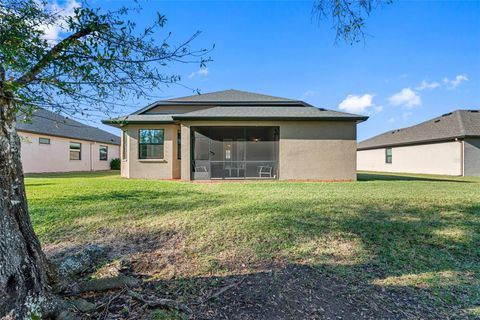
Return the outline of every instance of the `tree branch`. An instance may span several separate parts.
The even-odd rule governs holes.
[[[73,43],[77,40],[94,32],[104,28],[108,28],[108,25],[96,25],[92,24],[92,25],[86,27],[70,35],[57,44],[49,51],[27,72],[23,75],[17,79],[13,81],[13,86],[23,86],[27,84],[31,81],[35,79],[38,74],[55,58],[65,49],[69,47]]]

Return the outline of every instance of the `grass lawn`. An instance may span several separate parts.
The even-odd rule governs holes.
[[[459,317],[463,311],[473,318],[480,315],[480,178],[474,178],[415,175],[395,175],[376,173],[360,173],[358,182],[346,183],[272,182],[199,183],[168,181],[132,180],[122,179],[115,173],[29,175],[26,180],[28,198],[33,225],[47,251],[69,250],[90,242],[105,243],[124,255],[137,259],[136,268],[151,279],[188,279],[200,277],[220,277],[258,272],[269,268],[291,265],[312,266],[325,274],[385,290],[405,290],[450,315]]]

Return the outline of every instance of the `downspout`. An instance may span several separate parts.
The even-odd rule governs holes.
[[[464,140],[461,140],[457,138],[455,140],[459,142],[460,144],[460,176],[465,176],[464,162],[465,150]]]

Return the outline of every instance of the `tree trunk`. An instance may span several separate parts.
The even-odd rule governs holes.
[[[53,309],[53,301],[48,288],[49,266],[47,260],[41,249],[39,241],[35,234],[29,217],[25,191],[23,172],[20,157],[20,140],[16,130],[16,112],[12,93],[5,92],[0,85],[0,318],[12,319],[39,318],[50,316],[46,313]]]

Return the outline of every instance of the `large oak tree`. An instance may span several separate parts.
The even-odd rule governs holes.
[[[0,4],[0,228],[0,317],[22,318],[45,317],[58,311],[56,300],[49,289],[55,275],[40,247],[40,243],[33,230],[28,211],[20,154],[20,141],[15,128],[17,114],[22,113],[28,116],[39,106],[71,115],[106,112],[118,106],[118,101],[148,96],[157,86],[175,83],[180,80],[179,76],[166,73],[165,67],[174,63],[191,62],[205,63],[205,50],[194,50],[189,46],[199,33],[176,45],[172,44],[171,35],[162,30],[166,22],[166,17],[160,14],[150,27],[140,29],[127,17],[134,9],[123,8],[116,11],[105,12],[84,5],[77,7],[68,15],[47,3],[34,0],[2,0]],[[48,39],[45,31],[52,27],[62,28],[65,36],[61,39]]]

